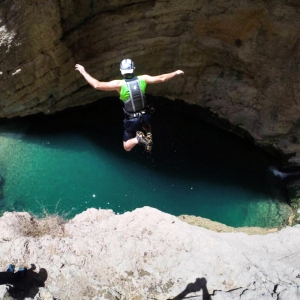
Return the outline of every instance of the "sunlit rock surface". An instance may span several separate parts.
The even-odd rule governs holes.
[[[219,233],[185,223],[173,216],[149,207],[145,207],[116,216],[111,210],[102,210],[90,209],[78,215],[70,221],[60,230],[53,225],[43,226],[42,235],[37,235],[38,221],[33,219],[26,213],[6,213],[0,220],[1,231],[0,236],[0,266],[4,272],[10,262],[19,267],[29,267],[33,263],[37,269],[30,271],[28,280],[34,276],[35,280],[26,285],[27,294],[38,299],[155,299],[163,300],[196,297],[192,299],[230,299],[276,299],[287,300],[300,299],[300,226],[288,227],[278,232],[265,235],[248,235],[244,233]],[[7,294],[4,288],[0,290],[0,296]]]
[[[300,152],[299,135],[300,96],[299,51],[300,5],[297,0],[252,1],[248,0],[240,1],[168,0],[156,1],[126,0],[122,1],[28,0],[5,0],[0,2],[0,117],[22,116],[39,112],[50,113],[72,106],[85,104],[115,93],[98,92],[89,87],[81,76],[73,70],[75,63],[82,63],[95,78],[106,80],[119,78],[119,63],[121,59],[129,57],[136,62],[137,73],[154,75],[179,69],[185,70],[185,76],[164,84],[149,87],[148,92],[173,99],[177,98],[208,108],[219,116],[246,130],[262,145],[271,145],[286,154],[296,154],[289,161],[298,164]]]

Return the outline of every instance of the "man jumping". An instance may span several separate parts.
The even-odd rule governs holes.
[[[119,93],[120,99],[123,104],[123,108],[125,116],[123,121],[124,127],[123,146],[126,151],[130,151],[135,145],[139,144],[144,145],[147,152],[151,151],[153,143],[152,141],[151,124],[151,111],[147,104],[147,100],[145,94],[147,84],[153,84],[165,82],[173,78],[178,75],[184,74],[184,71],[179,70],[169,73],[156,76],[143,75],[139,76],[134,76],[134,62],[130,59],[124,59],[120,64],[120,70],[125,79],[121,80],[114,80],[107,82],[101,82],[94,78],[89,74],[88,74],[83,66],[79,64],[75,64],[75,69],[81,73],[89,84],[97,90],[112,91],[116,91]],[[146,133],[146,137],[141,130],[141,127]]]

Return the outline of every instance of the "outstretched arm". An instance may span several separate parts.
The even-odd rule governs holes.
[[[179,75],[183,74],[185,73],[181,70],[179,70],[169,73],[156,76],[142,75],[142,76],[145,80],[147,84],[151,84],[160,83],[167,81]]]
[[[78,64],[75,65],[75,70],[79,71],[84,77],[89,84],[96,89],[101,90],[110,91],[115,90],[119,92],[120,92],[121,85],[121,81],[119,80],[115,80],[107,82],[101,82],[94,78],[88,73],[87,73],[85,69],[82,65]]]

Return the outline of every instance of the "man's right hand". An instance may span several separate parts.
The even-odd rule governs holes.
[[[176,75],[181,75],[185,73],[181,70],[177,70],[176,73]]]

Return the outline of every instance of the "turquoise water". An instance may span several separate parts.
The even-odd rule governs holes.
[[[145,153],[139,145],[129,154],[122,149],[122,114],[117,100],[109,99],[96,104],[52,116],[39,116],[8,121],[0,125],[0,160],[1,174],[5,178],[3,210],[23,210],[40,215],[44,208],[51,213],[57,213],[70,218],[90,207],[112,209],[117,213],[121,213],[145,206],[151,206],[175,215],[186,214],[200,216],[232,226],[259,226],[263,227],[276,226],[286,222],[290,209],[286,203],[284,190],[268,168],[278,163],[251,145],[233,135],[201,122],[194,116],[181,113],[172,106],[162,103],[153,117],[154,148],[151,154]]]

